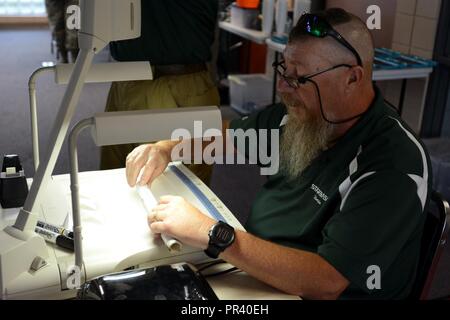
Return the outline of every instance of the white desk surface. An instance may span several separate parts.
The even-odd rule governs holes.
[[[429,67],[427,68],[410,68],[404,69],[382,70],[374,70],[373,75],[373,81],[395,80],[404,79],[421,78],[427,78],[434,69]],[[281,53],[285,50],[285,44],[278,43],[267,37],[266,42],[267,46],[271,49]]]
[[[236,272],[209,278],[208,281],[215,292],[219,299],[232,300],[274,299],[299,299],[298,297],[285,294],[257,280],[243,272]],[[88,172],[80,173],[80,178],[81,190],[97,180],[105,180],[105,177],[109,179],[113,178],[117,179],[118,174],[124,173],[119,170],[112,170],[110,175],[108,171],[92,172]],[[13,223],[18,213],[19,209],[2,209],[0,206],[0,226],[3,227]],[[55,176],[55,180],[62,182],[66,193],[68,192],[69,175]],[[48,244],[50,250],[59,251],[53,245]],[[116,186],[123,184],[118,180],[114,180]],[[217,271],[219,267],[209,269],[212,271]],[[127,188],[125,180],[123,180],[124,186],[123,188]],[[228,265],[221,264],[222,268],[226,268]],[[93,201],[100,201],[103,199],[93,199]],[[153,185],[158,185],[156,180]],[[160,242],[160,246],[165,246]],[[93,184],[92,188],[97,187]],[[123,194],[127,192],[122,190]],[[162,185],[162,181],[158,184]],[[176,188],[176,185],[171,186]],[[183,188],[180,185],[180,190]],[[84,191],[93,191],[89,190]]]
[[[226,274],[205,278],[220,300],[301,300],[300,296],[295,296],[284,293],[254,278],[242,271],[238,270]],[[208,269],[208,273],[218,272],[218,271],[227,269],[233,266],[229,264],[220,264],[222,265],[212,267]],[[207,274],[206,271],[202,274]]]

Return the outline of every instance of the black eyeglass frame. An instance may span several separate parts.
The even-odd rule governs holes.
[[[367,113],[369,109],[358,114],[345,119],[337,120],[331,120],[326,117],[323,107],[320,91],[318,84],[311,79],[314,77],[329,71],[342,67],[352,68],[356,67],[348,64],[339,64],[323,70],[307,75],[298,77],[299,78],[288,77],[284,74],[286,69],[284,60],[277,63],[275,62],[271,65],[277,73],[289,86],[295,90],[299,88],[301,84],[308,82],[312,83],[316,90],[318,94],[320,109],[322,117],[325,121],[331,124],[335,125],[345,123],[351,121],[360,117]],[[279,70],[280,66],[284,71]]]
[[[301,84],[304,84],[308,81],[314,77],[327,72],[333,70],[343,67],[349,68],[349,69],[354,67],[354,66],[347,64],[339,64],[323,70],[303,76],[297,77],[299,78],[290,77],[286,76],[285,73],[286,69],[285,62],[283,59],[282,61],[273,63],[272,66],[279,76],[291,87],[295,89],[299,88]],[[279,70],[280,67],[283,71]]]

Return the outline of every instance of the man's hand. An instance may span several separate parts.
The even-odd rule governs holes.
[[[148,223],[151,230],[155,233],[162,233],[175,238],[188,245],[203,249],[207,248],[209,240],[208,231],[217,221],[205,215],[183,198],[176,196],[162,196],[158,204],[148,216]]]
[[[155,178],[159,176],[165,170],[171,159],[170,157],[170,153],[167,149],[162,147],[157,144],[145,144],[147,145],[142,145],[134,149],[126,158],[126,173],[127,181],[131,188],[137,184],[142,185],[151,184]],[[138,182],[137,179],[142,169],[142,173]]]

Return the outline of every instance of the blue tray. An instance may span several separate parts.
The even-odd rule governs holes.
[[[374,69],[378,70],[383,69],[393,69],[416,68],[427,68],[434,67],[438,64],[435,61],[423,58],[418,56],[405,54],[397,51],[385,48],[375,48]]]

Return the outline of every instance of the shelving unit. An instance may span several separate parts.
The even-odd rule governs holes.
[[[219,28],[223,29],[224,30],[237,35],[243,38],[254,42],[260,44],[265,44],[266,38],[267,40],[268,35],[261,31],[236,26],[228,22],[222,21],[224,22],[219,22]]]

